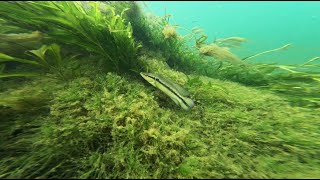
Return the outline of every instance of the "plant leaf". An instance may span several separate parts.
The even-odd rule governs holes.
[[[31,73],[13,73],[11,74],[0,74],[0,78],[11,77],[21,77],[34,76],[38,76],[41,74]]]
[[[7,54],[0,53],[0,62],[7,62],[14,61],[24,63],[36,65],[40,65],[38,62],[30,60],[23,59],[17,58],[11,56],[5,55]]]

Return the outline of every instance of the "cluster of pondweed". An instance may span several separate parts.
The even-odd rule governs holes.
[[[239,45],[240,41],[244,43],[245,39],[239,37],[235,37],[226,39],[221,39],[217,42],[223,47],[219,47],[215,44],[208,45],[202,41],[206,40],[208,36],[200,36],[197,40],[201,40],[202,44],[196,49],[189,46],[187,38],[185,38],[176,31],[175,27],[169,24],[168,20],[169,14],[166,18],[156,16],[152,14],[142,14],[140,8],[136,3],[132,3],[131,7],[134,7],[132,11],[128,9],[128,18],[131,23],[134,30],[132,35],[143,43],[145,51],[153,51],[161,53],[162,56],[170,67],[188,74],[192,73],[195,74],[204,75],[225,80],[225,79],[247,84],[256,84],[261,85],[266,83],[266,77],[252,66],[244,66],[244,63],[235,55],[225,48],[231,46],[233,47]],[[201,54],[208,54],[211,56],[215,56],[216,59],[211,59],[201,56]],[[194,31],[190,32],[191,37],[192,36],[196,35]],[[255,77],[259,74],[259,78]],[[202,47],[201,51],[198,50]]]
[[[45,78],[38,78],[33,81],[28,81],[24,83],[19,87],[10,88],[0,94],[0,106],[8,107],[12,112],[17,114],[24,113],[28,113],[30,114],[40,112],[45,109],[49,108],[51,97],[52,99],[52,90],[56,89],[60,86],[56,80]],[[42,86],[42,84],[46,84],[48,86]]]
[[[67,57],[62,57],[61,52],[60,46],[56,44],[52,44],[50,45],[43,45],[38,49],[25,51],[30,56],[27,58],[22,58],[14,57],[4,54],[0,53],[0,62],[17,62],[22,65],[17,67],[14,69],[19,69],[19,68],[23,69],[24,67],[23,65],[29,65],[33,68],[29,68],[29,72],[25,72],[14,70],[17,72],[8,72],[4,73],[4,72],[0,70],[0,78],[8,77],[27,76],[40,76],[45,74],[65,80],[71,77],[70,70],[68,72],[68,66],[71,67],[72,61],[75,56]],[[4,69],[6,64],[2,64]],[[76,70],[74,67],[72,70]]]
[[[39,135],[40,128],[44,123],[44,118],[50,113],[50,102],[52,98],[52,92],[62,87],[61,84],[50,78],[35,78],[33,81],[19,82],[19,79],[14,79],[14,84],[7,84],[8,81],[3,82],[6,87],[5,91],[1,92],[0,109],[1,123],[0,130],[0,152],[1,150],[0,157],[1,157],[0,166],[1,177],[27,177],[33,173],[41,173],[43,169],[39,168],[33,169],[33,166],[29,166],[29,164],[38,163],[46,164],[48,159],[45,159],[47,157],[52,158],[52,156],[46,156],[49,151],[43,152],[38,150],[36,155],[32,152],[35,145],[41,138]],[[15,84],[19,84],[19,87],[15,87]],[[43,156],[44,159],[40,160]]]
[[[141,45],[135,41],[132,35],[133,30],[131,24],[124,19],[124,15],[127,9],[122,9],[118,15],[113,7],[103,3],[95,2],[91,2],[84,5],[80,2],[6,2],[0,8],[0,17],[6,20],[6,24],[15,25],[23,29],[36,30],[46,34],[48,42],[58,42],[70,47],[77,54],[82,51],[85,52],[81,54],[90,54],[98,56],[103,59],[108,66],[108,71],[125,72],[138,71],[143,69],[143,65],[136,61],[137,52]],[[100,8],[104,5],[107,7]]]
[[[168,21],[169,15],[162,17],[155,16],[154,14],[149,13],[143,14],[138,4],[136,3],[132,3],[131,10],[128,10],[128,21],[132,22],[132,26],[134,30],[133,35],[137,40],[141,41],[144,47],[145,48],[152,51],[159,51],[166,60],[166,61],[171,68],[178,69],[181,71],[188,72],[196,71],[195,64],[200,63],[200,58],[199,54],[191,49],[184,38],[179,34],[175,26],[171,25]]]

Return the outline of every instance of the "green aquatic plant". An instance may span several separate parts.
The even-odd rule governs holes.
[[[184,72],[195,72],[196,70],[195,65],[197,62],[201,63],[201,57],[193,49],[189,47],[188,42],[190,38],[186,36],[178,34],[176,28],[182,28],[182,27],[172,24],[168,21],[172,18],[172,15],[167,14],[162,17],[156,16],[150,13],[142,13],[141,6],[136,2],[130,2],[130,8],[127,14],[128,21],[130,21],[134,30],[133,35],[137,40],[141,41],[144,47],[141,54],[146,54],[151,51],[155,53],[161,53],[165,60],[171,68],[178,69]],[[170,27],[169,29],[171,33],[175,38],[166,38],[166,28]],[[165,34],[164,35],[163,30],[165,30]],[[173,31],[170,30],[176,29]]]
[[[320,66],[315,64],[316,65],[310,65],[301,69],[302,65],[296,65],[286,66],[280,65],[276,66],[275,72],[269,74],[269,82],[267,86],[263,86],[262,88],[266,88],[277,93],[287,97],[292,104],[305,107],[316,108],[320,107],[320,74],[318,71],[308,70],[311,68],[316,69],[320,67]]]
[[[74,47],[91,54],[99,56],[105,60],[107,71],[128,72],[131,70],[138,71],[144,67],[136,59],[138,49],[141,47],[132,37],[132,27],[130,23],[126,21],[123,17],[127,9],[124,9],[120,14],[116,14],[115,9],[109,5],[106,9],[107,13],[102,14],[99,8],[100,2],[89,2],[86,7],[79,2],[56,2],[52,1],[42,2],[32,2],[4,2],[0,8],[0,17],[6,20],[8,24],[15,25],[22,28],[40,31],[47,34],[50,40]]]
[[[213,77],[220,79],[233,81],[261,89],[269,90],[274,92],[281,96],[286,97],[291,104],[294,105],[305,107],[315,108],[319,107],[320,85],[320,79],[318,70],[320,65],[306,63],[291,65],[283,65],[275,63],[259,63],[255,64],[251,64],[247,68],[240,67],[230,64],[221,66],[217,72],[208,71],[208,76]]]
[[[133,35],[144,44],[147,48],[144,52],[152,50],[151,51],[159,52],[170,67],[184,72],[188,74],[191,73],[212,77],[224,80],[229,80],[252,86],[266,86],[271,80],[268,74],[285,67],[283,66],[277,66],[271,63],[269,65],[265,64],[257,64],[259,65],[244,62],[234,54],[227,49],[217,48],[221,51],[214,51],[215,48],[207,48],[211,47],[206,41],[208,37],[198,28],[193,29],[186,35],[182,38],[166,39],[164,37],[162,31],[165,26],[170,25],[169,21],[172,16],[157,17],[152,14],[142,14],[138,5],[132,2],[131,7],[136,10],[127,12],[132,15],[128,17],[133,26],[133,28],[138,30],[133,32]],[[230,37],[232,38],[218,39],[215,41],[222,46],[235,47],[246,41],[244,38],[238,37]],[[236,63],[222,62],[216,59],[208,57],[204,57],[199,54],[199,50],[201,47],[204,54],[216,55],[219,59],[228,59],[233,62],[240,62]],[[289,47],[289,44],[282,47],[261,53],[248,57],[251,58],[270,52],[283,50]],[[195,49],[189,47],[188,42],[190,39],[194,41],[195,45]],[[247,66],[242,66],[243,63]]]
[[[18,87],[9,89],[7,91],[1,92],[0,97],[0,106],[9,108],[11,108],[7,110],[13,112],[17,114],[17,115],[21,113],[27,113],[31,114],[33,113],[37,113],[37,111],[47,111],[49,107],[51,97],[50,92],[52,91],[48,91],[48,88],[54,89],[54,85],[58,87],[60,86],[54,83],[56,82],[52,79],[47,78],[39,79],[34,78],[35,80],[27,83],[23,86]],[[46,84],[49,82],[53,84],[48,87],[46,86],[42,87],[42,83]]]
[[[40,49],[27,51],[27,53],[33,56],[37,59],[37,62],[47,71],[56,74],[61,77],[65,76],[64,75],[63,68],[63,64],[65,61],[69,61],[73,58],[76,56],[74,56],[66,58],[62,58],[61,55],[60,46],[59,46],[56,44],[52,44],[48,46],[47,45],[43,45]]]
[[[310,64],[319,58],[313,58],[305,63],[289,65],[283,65],[276,63],[260,63],[252,64],[245,68],[241,68],[230,64],[226,66],[221,66],[217,72],[209,72],[212,74],[207,74],[211,77],[215,77],[219,79],[231,80],[237,82],[254,87],[261,89],[269,90],[274,92],[281,96],[288,98],[289,102],[293,105],[301,106],[306,107],[315,108],[319,107],[319,91],[320,83],[319,72],[318,70],[320,66],[317,64]]]
[[[137,9],[131,17],[130,21],[135,29],[138,29],[133,34],[136,38],[142,42],[147,49],[145,51],[152,51],[161,53],[161,54],[170,67],[188,74],[193,73],[223,79],[234,80],[240,82],[248,82],[251,80],[255,82],[260,81],[264,81],[257,78],[249,78],[248,74],[260,74],[255,70],[251,70],[247,67],[242,67],[238,65],[244,64],[247,65],[247,63],[242,62],[241,59],[226,49],[218,48],[220,51],[216,53],[215,48],[210,46],[206,41],[208,37],[201,29],[195,28],[188,30],[186,35],[178,36],[178,38],[165,38],[163,31],[165,27],[174,26],[168,22],[172,16],[157,17],[152,14],[145,14],[139,13],[140,11],[139,6],[135,4],[135,9]],[[217,55],[221,58],[229,60],[232,62],[237,62],[230,66],[230,63],[225,62],[212,58],[208,58],[198,53],[201,47],[204,54]],[[190,41],[196,45],[194,47],[190,47]],[[237,38],[238,42],[244,39]],[[183,27],[178,27],[184,29]]]
[[[0,73],[1,75],[4,70],[5,66],[5,65],[6,64],[0,64]]]
[[[4,24],[0,24],[5,30],[6,33],[0,33],[0,52],[6,54],[19,57],[20,58],[24,58],[24,52],[31,49],[35,49],[39,48],[42,44],[45,38],[45,37],[42,32],[36,31],[31,32],[24,30],[20,28],[13,29],[9,26]]]
[[[0,62],[18,62],[24,64],[29,64],[36,67],[41,69],[43,72],[47,72],[61,77],[62,79],[64,76],[64,70],[63,63],[70,60],[76,56],[74,56],[63,58],[61,56],[60,48],[61,47],[56,44],[53,44],[49,45],[44,45],[40,48],[36,50],[30,50],[26,52],[28,55],[33,56],[33,60],[23,59],[15,57],[10,56],[2,53],[0,53]],[[28,73],[12,73],[0,74],[0,77],[24,76],[39,76],[40,74],[35,72],[32,72]]]
[[[301,65],[301,66],[305,66],[311,63],[312,62],[316,61],[316,60],[320,59],[320,57],[315,57],[311,59]]]
[[[208,44],[206,41],[208,37],[197,28],[190,32],[182,38],[170,39],[163,38],[162,30],[164,26],[169,24],[169,19],[173,16],[158,17],[148,14],[135,14],[135,19],[129,21],[135,21],[134,27],[140,30],[133,33],[133,35],[143,42],[143,43],[149,50],[160,51],[164,61],[168,63],[170,67],[188,73],[192,73],[220,79],[232,81],[258,88],[263,88],[285,95],[285,91],[291,92],[296,91],[288,97],[290,102],[297,105],[312,107],[317,107],[317,86],[317,76],[314,72],[296,73],[295,67],[301,67],[302,65],[298,65],[286,66],[274,63],[264,64],[260,63],[256,64],[246,62],[246,60],[268,53],[285,50],[290,47],[290,43],[279,48],[249,56],[243,60],[232,53],[227,49],[218,48],[221,51],[214,51],[214,47],[206,50]],[[245,39],[238,37],[230,37],[232,38],[217,39],[216,43],[222,46],[235,47],[246,41]],[[295,77],[302,76],[309,76],[312,80],[314,84],[303,85],[297,81],[294,83],[288,79],[294,73]],[[199,48],[203,48],[201,52],[216,56],[216,58],[199,56]],[[186,40],[192,39],[195,43],[195,49],[189,48]],[[227,59],[233,62],[240,62],[238,63],[230,63],[226,61],[217,60],[220,59]],[[308,69],[312,68],[317,69],[315,66],[303,66]],[[288,76],[287,80],[280,80],[282,76]],[[310,63],[315,61],[319,58],[313,58]],[[282,75],[279,74],[278,71],[282,72]],[[304,94],[307,98],[304,99]]]
[[[35,32],[27,33],[11,34],[0,34],[0,40],[7,42],[14,42],[16,43],[30,41],[37,41],[41,40],[43,36],[41,32],[37,31],[33,31]]]
[[[35,61],[29,60],[18,58],[12,57],[2,53],[0,53],[0,61],[1,63],[13,61],[26,64],[30,64],[34,66],[41,66]],[[1,64],[0,78],[10,77],[25,76],[36,76],[39,74],[33,73],[4,73],[5,69],[5,64]]]

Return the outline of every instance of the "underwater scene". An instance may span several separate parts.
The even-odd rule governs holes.
[[[210,178],[218,179],[257,178],[263,179],[280,178],[320,178],[320,18],[319,14],[320,2],[232,2],[216,1],[208,2],[96,1],[1,1],[0,9],[0,178],[53,179],[87,179],[150,178],[154,179],[189,178],[197,179]]]

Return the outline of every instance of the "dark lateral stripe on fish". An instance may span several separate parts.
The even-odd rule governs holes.
[[[153,79],[154,79],[168,89],[182,101],[186,107],[190,107],[181,96],[168,86],[164,83],[158,78],[153,77],[149,75],[145,74],[147,76]]]

